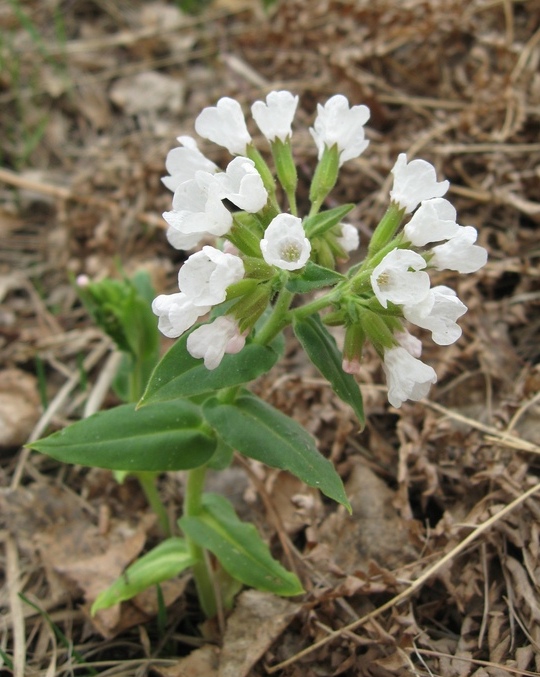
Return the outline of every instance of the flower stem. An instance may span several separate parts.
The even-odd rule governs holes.
[[[335,288],[332,292],[325,295],[291,311],[291,313],[296,320],[302,320],[330,305],[339,298],[340,292]]]
[[[212,577],[206,562],[203,549],[190,539],[188,535],[184,534],[188,548],[195,561],[192,569],[200,604],[203,611],[208,618],[214,617],[217,612],[217,606]],[[207,466],[201,466],[188,472],[184,498],[183,511],[185,517],[195,517],[201,513],[202,505],[202,494],[207,470]]]
[[[149,471],[138,471],[135,474],[146,497],[150,506],[157,516],[162,530],[166,537],[170,537],[171,533],[168,515],[165,507],[160,497],[156,487],[157,473]]]
[[[279,333],[283,329],[289,324],[291,319],[289,309],[291,303],[294,296],[295,295],[284,287],[280,291],[272,312],[269,318],[262,328],[255,334],[254,342],[264,345],[269,344]]]

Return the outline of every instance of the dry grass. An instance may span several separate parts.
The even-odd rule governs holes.
[[[79,307],[67,274],[113,275],[118,255],[127,271],[147,267],[159,291],[171,291],[182,256],[165,245],[160,215],[170,202],[160,183],[165,154],[180,133],[190,133],[198,110],[229,94],[247,106],[271,89],[286,88],[301,95],[295,139],[305,200],[316,153],[307,131],[317,102],[338,91],[371,108],[370,148],[359,160],[346,164],[332,200],[358,203],[351,216],[365,239],[381,217],[388,189],[387,174],[399,151],[431,160],[452,185],[450,194],[462,223],[475,225],[491,256],[485,270],[474,276],[441,275],[469,306],[462,339],[451,348],[426,347],[425,357],[440,375],[428,401],[389,410],[378,360],[368,357],[363,370],[368,427],[359,435],[350,415],[292,347],[286,364],[256,385],[260,392],[315,433],[348,482],[357,507],[352,521],[293,484],[285,498],[277,491],[285,479],[243,467],[233,481],[243,485],[242,507],[256,518],[274,546],[302,576],[308,591],[278,635],[270,636],[261,660],[234,673],[255,677],[273,671],[288,677],[324,675],[429,675],[491,677],[540,674],[539,406],[540,202],[540,0],[407,0],[401,3],[336,0],[288,0],[274,6],[267,17],[254,1],[218,0],[197,17],[181,15],[173,3],[78,1],[66,3],[31,1],[0,6],[2,166],[0,170],[0,365],[40,377],[43,408],[21,434],[36,435],[81,416],[99,383],[111,348]],[[151,608],[132,625],[122,616],[120,625],[104,639],[89,619],[81,579],[63,571],[58,559],[79,558],[96,578],[95,559],[114,545],[111,534],[139,523],[147,509],[136,485],[116,486],[108,473],[61,467],[45,458],[14,449],[1,451],[2,569],[0,646],[18,677],[83,674],[122,675],[182,675],[178,657],[206,644],[192,594],[173,591],[165,630],[160,632]],[[173,475],[162,478],[160,489],[168,503],[178,509],[181,480]],[[367,496],[384,498],[389,511],[365,521]],[[153,94],[140,101],[140,76],[159,73]],[[185,674],[215,675],[214,654],[204,654],[209,661]],[[95,551],[76,550],[77,529],[94,543]],[[156,537],[151,526],[133,536],[148,544]],[[204,147],[216,162],[227,159],[215,146]],[[19,593],[43,610],[61,635]],[[364,468],[359,485],[352,482],[358,463]],[[343,533],[341,546],[327,534]],[[303,499],[291,508],[292,494]],[[223,662],[220,675],[232,674]]]

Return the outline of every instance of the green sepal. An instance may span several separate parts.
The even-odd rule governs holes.
[[[216,494],[204,493],[202,499],[202,510],[197,516],[181,517],[178,523],[183,532],[199,546],[213,553],[227,573],[235,579],[251,587],[283,596],[292,596],[301,594],[304,590],[296,575],[288,571],[276,560],[271,555],[268,547],[252,524],[241,521],[236,514],[233,507],[227,499]]]
[[[275,363],[279,356],[272,348],[252,343],[248,343],[239,354],[225,354],[220,364],[216,369],[208,370],[201,359],[193,358],[186,349],[189,332],[181,337],[169,350],[158,364],[150,379],[145,392],[138,405],[143,409],[149,404],[175,400],[179,398],[196,396],[206,393],[212,393],[220,389],[248,383],[269,370]]]
[[[309,197],[312,204],[312,209],[318,210],[320,206],[337,181],[339,169],[340,152],[336,143],[331,148],[325,147],[321,158],[317,165],[310,189]]]
[[[296,167],[292,153],[291,145],[289,137],[284,143],[277,137],[271,144],[272,155],[273,155],[277,176],[283,188],[286,193],[294,193],[296,189],[298,180]]]
[[[199,408],[187,400],[177,400],[173,402],[162,403],[137,410],[134,404],[127,404],[97,413],[73,424],[47,437],[31,443],[29,447],[63,462],[126,471],[166,471],[191,469],[205,464],[215,452],[217,442],[215,436],[202,419]]]
[[[306,218],[303,223],[304,229],[308,238],[320,236],[341,222],[343,219],[356,205],[348,203]]]
[[[260,223],[257,217],[251,213],[241,212],[235,212],[233,215],[233,224],[227,235],[227,239],[243,253],[248,256],[261,257],[260,242],[263,231]]]
[[[305,293],[320,288],[332,286],[346,279],[343,275],[333,270],[308,261],[301,273],[297,275],[291,275],[286,286],[288,290],[294,293]]]
[[[152,586],[157,585],[176,576],[196,562],[193,558],[184,539],[177,537],[173,537],[164,541],[130,565],[120,577],[105,590],[98,595],[91,608],[91,616],[100,610],[109,608],[116,604],[130,599]]]
[[[334,338],[328,331],[318,315],[313,315],[301,320],[294,321],[293,328],[295,333],[311,361],[329,382],[333,390],[341,399],[352,407],[363,429],[365,423],[362,395],[358,385],[352,375],[345,373],[342,367],[343,356],[338,349]]]
[[[222,403],[216,398],[209,399],[203,405],[203,413],[207,421],[227,444],[246,456],[260,461],[270,466],[288,471],[307,484],[317,488],[330,498],[342,504],[350,511],[350,507],[342,482],[333,465],[319,452],[311,435],[295,421],[254,395],[244,392],[232,403]]]

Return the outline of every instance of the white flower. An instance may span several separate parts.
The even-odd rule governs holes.
[[[176,189],[173,199],[173,211],[163,213],[163,217],[169,225],[167,232],[167,237],[171,245],[178,249],[190,249],[197,245],[204,236],[208,234],[219,236],[225,235],[233,224],[231,215],[222,202],[217,192],[209,186],[201,187],[201,175],[206,176],[206,172],[196,172],[196,178],[183,183]]]
[[[321,158],[325,149],[337,145],[340,154],[339,167],[346,161],[359,156],[368,146],[369,141],[364,140],[365,134],[364,127],[370,116],[370,111],[366,105],[358,105],[350,108],[347,98],[342,95],[335,95],[328,100],[324,106],[317,104],[317,115],[313,128],[310,128],[310,132],[318,148],[318,157]]]
[[[350,252],[356,250],[359,246],[360,240],[358,231],[355,227],[350,224],[342,223],[341,226],[341,235],[337,239],[338,244],[345,250],[343,251]]]
[[[424,200],[404,228],[404,232],[407,240],[417,247],[422,247],[429,243],[445,240],[455,236],[457,234],[459,227],[455,220],[456,218],[456,211],[452,204],[443,198],[437,197],[428,200]]]
[[[211,176],[207,174],[207,181],[213,181],[222,200],[227,199],[240,209],[252,213],[256,213],[266,205],[268,193],[258,172],[253,161],[241,156],[233,159],[229,164],[225,172]]]
[[[395,333],[394,337],[398,342],[400,346],[406,349],[409,354],[416,358],[420,358],[422,351],[422,342],[416,337],[411,334],[406,330]]]
[[[216,106],[204,108],[195,121],[195,128],[198,134],[226,148],[233,155],[245,155],[247,145],[251,143],[251,137],[247,129],[242,109],[238,101],[228,97],[223,97],[218,101]]]
[[[258,127],[269,142],[273,142],[277,138],[284,143],[288,137],[292,135],[291,127],[298,103],[300,97],[292,95],[289,91],[271,91],[266,98],[266,103],[261,101],[257,101],[253,104],[251,109],[253,117]]]
[[[408,163],[406,153],[400,153],[392,171],[394,178],[393,188],[390,193],[391,200],[405,210],[406,213],[411,213],[422,201],[437,197],[442,197],[447,191],[450,184],[447,180],[440,182],[436,182],[436,174],[434,166],[425,160],[415,159]]]
[[[310,257],[311,245],[305,234],[301,219],[289,214],[280,214],[274,218],[266,229],[260,245],[264,260],[269,264],[285,270],[296,270],[302,268]]]
[[[472,226],[460,226],[457,232],[453,237],[443,244],[433,247],[432,251],[434,256],[428,262],[439,270],[446,269],[453,270],[463,273],[470,273],[475,272],[484,266],[487,261],[487,251],[482,247],[474,244],[477,238],[477,230]]]
[[[153,300],[152,305],[152,311],[159,317],[158,324],[159,330],[166,336],[170,338],[177,338],[192,326],[200,316],[205,314],[210,310],[210,306],[195,306],[185,293],[181,292],[168,295],[160,295]]]
[[[417,326],[430,330],[432,334],[433,341],[439,345],[449,345],[457,341],[463,332],[455,321],[466,312],[467,308],[456,295],[455,291],[448,287],[441,285],[432,288],[424,300],[420,303],[403,307],[403,314],[406,319]]]
[[[381,305],[386,309],[388,301],[398,305],[405,304],[413,304],[422,301],[429,292],[430,282],[429,274],[420,270],[426,267],[426,262],[421,255],[411,250],[396,248],[388,253],[375,268],[371,275],[371,284],[374,292]]]
[[[181,136],[177,138],[183,147],[171,149],[166,157],[166,168],[170,176],[166,176],[161,179],[165,186],[173,192],[177,189],[180,184],[186,181],[194,179],[196,171],[203,170],[212,174],[216,172],[218,168],[212,161],[205,157],[203,153],[198,149],[195,139],[189,136]]]
[[[244,265],[240,258],[231,254],[224,253],[210,246],[204,246],[202,250],[190,256],[179,271],[178,280],[180,289],[184,292],[195,306],[212,306],[220,303],[225,300],[228,286],[242,279],[244,275]]]
[[[245,344],[245,336],[241,334],[235,320],[227,316],[220,316],[211,323],[197,328],[188,336],[187,345],[188,352],[195,358],[204,358],[204,366],[210,370],[217,368],[226,353],[233,354],[240,352]]]
[[[388,399],[391,405],[397,408],[407,399],[418,401],[427,395],[431,385],[437,381],[437,376],[433,368],[425,364],[410,354],[407,349],[401,346],[384,350],[384,356],[383,369],[386,375],[388,386]]]

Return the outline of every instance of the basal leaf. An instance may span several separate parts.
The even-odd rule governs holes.
[[[183,531],[200,546],[210,551],[215,555],[229,575],[250,587],[284,596],[298,595],[304,591],[296,575],[288,571],[271,556],[269,549],[254,526],[239,519],[232,506],[224,497],[214,494],[203,494],[203,509],[198,516],[181,518],[178,523]]]
[[[123,601],[128,600],[152,586],[163,582],[176,576],[195,562],[190,554],[185,539],[174,537],[166,540],[132,564],[126,570],[116,581],[105,590],[99,594],[92,606],[91,611],[92,615],[101,609],[105,609]]]
[[[173,400],[178,398],[195,396],[207,392],[213,392],[219,389],[248,383],[270,369],[278,359],[278,355],[272,348],[256,344],[247,344],[239,354],[226,354],[220,364],[215,370],[208,370],[201,359],[194,358],[187,352],[187,333],[173,345],[158,364],[151,377],[146,390],[139,404],[143,407],[148,404]]]
[[[362,427],[365,423],[362,395],[359,387],[353,376],[344,372],[342,366],[342,357],[334,339],[323,324],[318,315],[314,315],[294,323],[294,332],[312,362],[326,379],[328,380],[334,391],[341,399],[352,407]]]
[[[95,414],[45,438],[32,443],[30,447],[63,462],[128,471],[164,471],[190,469],[205,464],[216,450],[216,438],[201,417],[199,408],[187,400],[178,400],[173,403],[163,403],[136,410],[133,404],[124,405]]]
[[[270,466],[289,471],[307,484],[318,488],[325,494],[350,509],[342,482],[331,462],[324,458],[317,449],[313,437],[295,421],[253,395],[247,393],[240,396],[231,404],[220,403],[215,397],[203,404],[204,417],[226,443],[246,456],[256,459]]]

